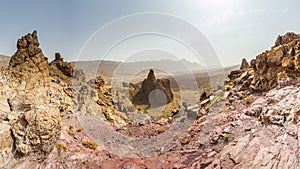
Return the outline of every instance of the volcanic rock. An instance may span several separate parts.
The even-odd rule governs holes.
[[[71,63],[65,62],[64,62],[63,58],[62,58],[60,53],[55,53],[55,60],[50,63],[50,66],[54,66],[58,69],[65,75],[71,77],[73,76],[74,70],[75,69],[73,65]]]
[[[245,59],[243,59],[242,64],[239,70],[235,70],[231,72],[228,76],[230,79],[231,84],[237,85],[239,90],[248,90],[252,92],[265,92],[270,90],[276,87],[280,81],[286,81],[281,79],[291,78],[299,81],[299,77],[300,71],[299,72],[300,63],[299,65],[300,47],[300,36],[294,33],[288,32],[283,36],[279,36],[276,41],[275,46],[272,47],[271,50],[266,51],[259,55],[249,63],[252,65],[249,67]],[[229,83],[226,84],[229,85]]]
[[[15,96],[21,95],[25,95],[31,100],[29,104],[36,105],[45,105],[49,104],[50,99],[49,92],[50,81],[49,72],[48,62],[42,51],[39,47],[38,37],[36,30],[32,34],[28,34],[18,40],[17,46],[18,50],[11,58],[9,64],[10,76],[9,83],[10,87],[16,89],[12,91],[12,95]],[[19,99],[11,99],[17,102],[23,102]]]
[[[0,123],[0,149],[1,151],[6,148],[12,148],[13,144],[13,140],[11,136],[10,127],[11,126],[4,122]]]
[[[243,58],[242,61],[240,68],[240,70],[245,70],[249,68],[249,63],[245,60],[247,59]]]
[[[237,116],[236,123],[238,125],[233,128],[233,133],[239,133],[233,141],[226,145],[208,168],[282,168],[286,167],[291,168],[299,168],[298,159],[299,129],[300,125],[299,120],[300,109],[299,92],[299,83],[296,85],[292,85],[281,88],[275,88],[267,92],[266,95],[260,96],[251,104],[249,109],[243,107],[245,115],[236,115],[242,112],[240,111],[233,111],[233,115]],[[260,123],[268,126],[257,125],[257,123],[253,118],[257,118]],[[240,129],[244,126],[247,126],[244,131]]]
[[[78,69],[70,63],[69,62],[65,62],[61,56],[61,54],[59,53],[55,53],[55,60],[53,61],[49,64],[50,74],[53,77],[57,77],[62,80],[65,81],[74,79],[77,81],[85,81],[86,77],[83,71],[84,70]]]
[[[13,135],[15,139],[15,146],[18,147],[18,152],[23,154],[36,153],[41,156],[37,158],[43,158],[50,153],[54,145],[59,137],[61,129],[60,118],[59,114],[56,109],[50,109],[47,107],[35,109],[25,112],[22,117],[17,120],[12,126],[11,130]]]
[[[274,47],[281,46],[279,45],[287,44],[291,42],[295,39],[298,39],[299,37],[300,36],[292,32],[288,32],[283,36],[279,35],[276,40],[275,45]]]
[[[294,67],[296,67],[295,63],[297,63],[296,59],[298,59],[297,55],[299,55],[300,51],[300,38],[297,34],[289,32],[284,35],[277,38],[275,46],[269,51],[267,51],[257,56],[256,59],[251,62],[251,66],[254,70],[254,78],[251,83],[253,86],[254,91],[267,91],[277,86],[279,79],[283,77],[294,76],[294,74],[299,74],[299,70]]]
[[[82,103],[78,102],[78,104],[82,106],[78,108],[83,112],[93,112],[99,115],[100,114],[106,120],[110,123],[111,123],[117,126],[124,126],[131,122],[130,121],[126,115],[118,110],[113,101],[111,91],[106,87],[105,82],[101,76],[98,76],[94,79],[92,79],[88,81],[86,86],[82,86],[79,97],[80,98],[82,99]]]
[[[1,94],[7,97],[7,102],[11,111],[7,117],[11,125],[11,131],[14,138],[14,144],[18,152],[24,155],[25,154],[33,153],[42,154],[41,159],[52,150],[54,144],[59,137],[61,128],[59,112],[56,108],[49,106],[51,101],[50,94],[50,87],[51,79],[49,73],[49,68],[47,59],[40,49],[36,30],[32,34],[28,34],[18,40],[17,45],[18,50],[16,52],[11,58],[9,64],[6,85],[6,92]],[[10,114],[15,115],[10,118]]]
[[[233,80],[241,76],[242,72],[241,70],[233,70],[233,72],[232,70],[228,76],[230,79],[231,80]]]
[[[4,164],[8,161],[6,160],[11,157],[13,149],[14,142],[12,137],[11,135],[10,126],[7,122],[3,121],[0,120],[0,164]]]
[[[155,74],[154,76],[154,71],[151,69],[148,74],[147,78],[143,81],[140,87],[139,86],[134,84],[130,84],[130,93],[132,97],[132,103],[135,105],[143,104],[147,105],[151,105],[149,98],[150,93],[153,91],[155,92],[153,95],[153,100],[156,100],[161,103],[154,103],[158,106],[162,104],[170,103],[173,99],[173,94],[171,90],[170,84],[170,80],[165,78],[160,79],[156,79]]]

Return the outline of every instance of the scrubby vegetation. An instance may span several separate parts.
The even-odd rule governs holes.
[[[83,144],[82,145],[87,148],[95,150],[97,147],[99,145],[95,142],[91,141],[85,141],[81,143]]]
[[[67,147],[65,145],[58,143],[57,143],[55,147],[56,147],[56,149],[60,152],[65,151],[63,152],[67,151]]]

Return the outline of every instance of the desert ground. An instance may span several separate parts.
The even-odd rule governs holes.
[[[48,61],[39,45],[37,32],[33,31],[20,38],[17,42],[17,51],[11,57],[1,56],[0,88],[0,147],[1,151],[0,158],[1,168],[101,168],[105,169],[122,168],[196,168],[299,168],[299,152],[300,76],[300,35],[291,32],[278,36],[273,46],[248,62],[241,57],[241,65],[215,69],[204,70],[199,63],[183,63],[192,69],[176,69],[182,66],[182,61],[172,61],[141,63],[123,63],[108,61],[97,62],[93,61],[67,62],[60,53],[55,53],[54,61]],[[154,69],[142,69],[143,64],[152,65]],[[163,71],[164,65],[170,68]],[[173,67],[167,66],[172,62]]]

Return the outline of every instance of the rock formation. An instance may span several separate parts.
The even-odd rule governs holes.
[[[0,126],[1,130],[0,135],[1,150],[0,157],[0,163],[3,164],[11,157],[16,157],[16,154],[12,154],[15,147],[19,157],[31,157],[31,159],[44,159],[51,152],[59,137],[62,129],[61,117],[72,113],[77,110],[82,111],[82,114],[93,114],[102,118],[109,123],[118,126],[123,126],[129,123],[128,118],[121,113],[117,111],[112,101],[110,91],[107,89],[103,80],[100,76],[95,79],[88,82],[85,81],[85,76],[82,70],[76,69],[72,64],[65,62],[59,53],[55,53],[55,60],[49,64],[47,59],[40,48],[36,30],[32,33],[26,35],[18,40],[17,45],[17,50],[11,58],[8,68],[0,70],[0,109]]]
[[[287,33],[283,36],[279,36],[271,50],[264,52],[251,61],[251,65],[249,68],[232,71],[229,75],[225,88],[226,107],[220,111],[225,116],[219,121],[225,125],[216,127],[216,137],[211,135],[211,140],[215,144],[220,144],[220,138],[227,138],[233,137],[231,141],[225,146],[215,158],[207,158],[208,163],[207,168],[299,168],[298,160],[299,142],[299,117],[300,111],[299,92],[299,80],[300,74],[298,65],[300,44],[300,36],[294,33]]]
[[[115,105],[112,99],[111,89],[105,85],[105,80],[100,76],[85,82],[84,73],[66,62],[57,53],[55,60],[49,64],[39,48],[36,32],[22,37],[18,42],[18,50],[13,56],[8,69],[0,69],[0,164],[5,164],[10,157],[22,157],[15,160],[21,164],[7,166],[17,168],[119,168],[291,168],[299,168],[300,108],[300,84],[299,79],[300,57],[300,39],[297,34],[291,33],[278,37],[273,48],[261,54],[251,61],[251,66],[243,59],[240,69],[231,72],[226,82],[225,91],[219,89],[210,93],[203,92],[197,105],[184,104],[186,116],[178,112],[176,133],[172,134],[173,126],[168,121],[156,124],[152,122],[132,124],[126,115],[118,111],[116,107],[127,111],[129,107],[121,107],[125,103],[120,101]],[[151,69],[147,77],[142,83],[123,85],[123,89],[130,89],[131,101],[137,104],[152,104],[151,99],[159,99],[162,97],[155,90],[161,91],[168,102],[174,103],[169,79],[157,79]],[[100,117],[105,121],[116,126],[112,128],[96,117]],[[149,151],[153,156],[142,157],[144,152]],[[11,155],[15,147],[19,156]],[[166,142],[163,136],[170,137],[171,142]],[[118,98],[128,96],[120,94],[116,94]],[[126,134],[130,135],[130,140],[124,139]],[[121,158],[122,153],[131,155]],[[115,147],[118,153],[109,150]],[[36,162],[36,158],[45,160]],[[65,123],[60,123],[62,117]],[[88,148],[84,145],[94,145]],[[177,132],[180,127],[182,133]],[[147,115],[148,113],[136,113]],[[154,144],[153,139],[158,140]],[[97,146],[98,140],[101,146]]]
[[[160,79],[156,79],[155,74],[154,76],[154,71],[151,69],[148,74],[147,78],[141,83],[141,86],[130,83],[130,92],[132,103],[135,105],[141,105],[145,104],[146,105],[150,105],[150,102],[149,97],[150,93],[156,89],[163,92],[164,96],[161,97],[160,94],[154,95],[156,94],[155,92],[153,97],[157,97],[158,98],[153,98],[153,100],[161,100],[163,105],[164,104],[168,103],[173,100],[173,94],[171,90],[170,83],[169,79],[164,78]],[[159,106],[159,103],[156,104]]]
[[[299,38],[299,35],[292,32],[288,32],[283,36],[279,35],[276,40],[274,48],[275,47],[282,45],[287,44],[293,41],[294,40]]]
[[[71,63],[65,62],[61,56],[61,54],[59,53],[55,53],[55,60],[50,63],[50,66],[51,68],[54,67],[52,71],[50,72],[52,76],[59,76],[59,75],[57,71],[55,71],[55,68],[61,71],[65,76],[72,77],[74,73],[75,68]]]
[[[277,86],[278,82],[281,78],[288,77],[295,77],[295,75],[299,75],[300,71],[299,66],[300,44],[300,38],[297,34],[289,32],[283,36],[279,36],[276,41],[275,46],[271,50],[264,52],[251,61],[251,66],[254,71],[254,77],[251,83],[250,88],[254,91],[260,92],[263,91],[267,91]]]
[[[79,111],[84,114],[99,116],[110,123],[119,126],[127,125],[130,120],[123,115],[120,111],[119,113],[113,103],[110,92],[107,88],[104,81],[101,76],[97,76],[97,77],[86,82],[86,78],[84,72],[80,69],[77,68],[70,63],[64,61],[60,53],[55,53],[55,60],[49,64],[50,74],[53,79],[56,83],[52,84],[52,96],[56,96],[56,98],[52,97],[55,103],[59,102],[58,106],[61,112],[61,116],[69,112],[67,111],[75,110]],[[60,93],[61,87],[63,89]]]
[[[102,117],[108,121],[108,122],[113,124],[117,126],[124,126],[131,122],[130,121],[127,116],[123,113],[118,111],[118,110],[114,104],[112,97],[111,91],[107,88],[103,79],[101,76],[98,76],[94,79],[92,79],[87,82],[87,84],[86,88],[82,88],[82,89],[81,93],[85,93],[82,91],[86,91],[86,94],[81,95],[85,101],[82,108],[85,109],[81,112],[97,112],[103,116],[105,117]]]
[[[279,36],[276,41],[275,46],[273,46],[271,50],[266,51],[256,57],[256,59],[251,60],[249,68],[243,58],[242,64],[240,70],[236,70],[232,71],[229,75],[229,81],[227,81],[227,88],[232,88],[229,86],[239,86],[238,90],[240,91],[244,90],[254,92],[265,92],[270,90],[276,87],[280,83],[286,79],[295,80],[299,80],[300,68],[299,60],[300,52],[300,38],[297,34],[288,32],[283,36]]]
[[[61,128],[60,120],[60,116],[57,110],[48,108],[49,107],[42,107],[44,108],[39,107],[25,112],[12,126],[11,130],[13,135],[15,139],[15,145],[20,153],[24,154],[33,153],[37,153],[38,158],[43,158],[51,152],[60,134]],[[29,128],[26,127],[29,126]]]
[[[44,55],[39,47],[37,33],[35,30],[32,34],[28,34],[18,40],[17,45],[17,51],[11,58],[8,69],[1,72],[1,76],[3,87],[5,88],[1,93],[1,99],[5,116],[4,120],[8,121],[13,138],[15,147],[17,148],[17,152],[23,155],[30,154],[40,154],[39,158],[43,158],[50,153],[60,134],[61,126],[59,113],[57,108],[51,106],[50,87],[51,79],[49,75],[49,70],[47,58]],[[0,120],[1,124],[5,122]]]
[[[33,105],[48,105],[50,100],[49,93],[50,79],[49,75],[48,60],[44,55],[39,47],[38,39],[36,30],[32,34],[28,34],[18,40],[17,45],[17,50],[15,54],[11,58],[9,63],[10,75],[9,84],[11,88],[15,89],[12,94],[17,97],[23,98],[27,97],[28,99],[26,101]],[[10,98],[17,102],[21,102],[22,100]],[[23,95],[25,97],[19,97]]]
[[[243,58],[242,61],[240,68],[240,70],[245,70],[249,68],[249,63],[245,60],[247,59]]]

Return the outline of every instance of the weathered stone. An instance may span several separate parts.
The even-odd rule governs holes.
[[[295,67],[295,69],[299,71],[300,69],[300,54],[297,54],[295,57],[294,63]]]
[[[61,128],[59,112],[56,109],[42,108],[26,111],[23,116],[14,123],[11,128],[15,140],[15,144],[18,148],[18,152],[23,153],[21,154],[36,153],[42,155],[41,158],[50,153],[60,134]]]
[[[288,32],[283,36],[279,35],[276,40],[275,45],[275,47],[278,46],[289,43],[295,39],[299,39],[299,35],[296,34],[292,32]]]
[[[59,69],[58,70],[62,72],[65,76],[72,77],[74,72],[75,68],[71,63],[65,62],[63,60],[60,53],[55,53],[55,60],[50,63],[51,72],[50,70],[50,72],[52,76],[59,76],[59,77],[61,76],[60,73],[55,71],[55,70]],[[51,67],[56,67],[54,68],[53,68]],[[56,68],[57,68],[58,69],[54,69]]]
[[[294,62],[290,59],[288,57],[284,57],[282,60],[282,67],[287,68],[293,68],[294,64]]]
[[[48,105],[50,100],[49,93],[48,94],[50,84],[48,64],[47,58],[44,56],[39,47],[36,30],[32,34],[28,34],[18,40],[18,49],[15,54],[11,58],[9,64],[9,68],[11,76],[9,80],[9,84],[14,85],[15,83],[15,87],[20,86],[20,84],[24,84],[25,88],[17,88],[17,92],[24,92],[26,96],[32,105]],[[15,97],[13,101],[17,103],[22,101],[23,97]]]
[[[0,149],[2,152],[2,149],[7,148],[12,148],[13,146],[13,139],[11,135],[10,126],[9,124],[4,122],[0,122]]]
[[[283,36],[279,36],[276,41],[275,46],[270,50],[264,52],[258,55],[255,59],[251,60],[250,64],[251,69],[249,69],[244,59],[243,58],[242,64],[244,63],[245,69],[240,68],[240,70],[236,70],[231,72],[228,76],[230,79],[228,83],[232,82],[237,85],[238,91],[245,90],[249,90],[252,92],[263,92],[268,91],[276,87],[282,78],[291,77],[295,77],[295,75],[300,73],[299,70],[299,60],[300,50],[296,50],[300,48],[300,38],[298,34],[288,32]],[[241,70],[248,72],[248,76],[240,77],[244,75]],[[252,71],[250,73],[248,69]]]
[[[161,104],[163,105],[172,101],[173,99],[173,94],[171,90],[170,84],[170,80],[168,79],[156,79],[155,74],[154,76],[154,71],[151,69],[148,74],[148,77],[142,82],[141,86],[130,84],[130,90],[131,100],[134,105],[150,105],[150,103],[149,96],[151,92],[157,92],[155,91],[163,92],[164,97],[160,97],[160,93],[154,93],[153,96],[152,100],[158,101],[157,102],[156,106],[158,106]]]
[[[240,68],[240,70],[245,70],[249,68],[249,63],[245,60],[247,59],[243,58],[242,61]]]

